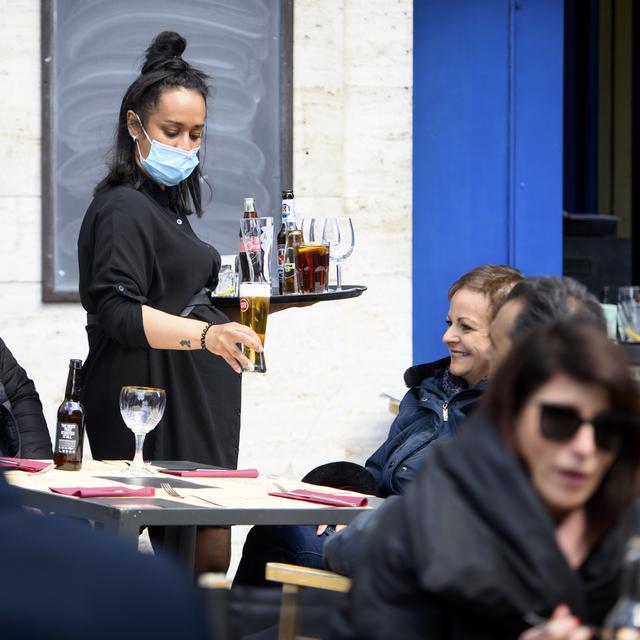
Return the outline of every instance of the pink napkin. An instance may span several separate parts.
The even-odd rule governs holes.
[[[369,500],[364,496],[356,496],[333,494],[308,490],[298,489],[293,491],[283,492],[270,492],[268,495],[329,505],[333,506],[356,507],[366,506]]]
[[[151,497],[155,495],[155,489],[151,487],[130,488],[117,486],[108,486],[104,487],[48,487],[52,492],[66,495],[86,498],[103,497]]]
[[[160,469],[158,470],[162,473],[183,477],[201,477],[224,478],[256,478],[260,475],[257,469],[240,469],[236,470],[224,469],[206,469],[184,470]]]
[[[48,466],[49,466],[50,462],[42,462],[34,460],[17,458],[4,457],[0,457],[0,468],[11,470],[21,470],[29,472],[34,472],[39,471]]]

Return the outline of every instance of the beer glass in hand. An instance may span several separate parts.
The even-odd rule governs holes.
[[[240,220],[244,245],[246,249],[249,274],[248,280],[240,284],[239,290],[241,323],[253,329],[259,337],[264,346],[271,291],[270,270],[273,245],[273,218],[267,217]],[[262,373],[266,373],[266,366],[264,352],[259,352],[244,346],[244,354],[251,362],[254,368],[248,370]]]
[[[120,395],[120,412],[127,427],[135,434],[135,453],[133,461],[129,469],[129,475],[141,476],[147,473],[143,459],[143,446],[146,434],[155,428],[161,419],[165,408],[166,399],[164,390],[158,388],[131,386],[123,386]]]
[[[336,263],[336,291],[341,291],[341,263],[349,257],[353,251],[355,240],[353,225],[351,218],[327,217],[324,222],[322,239],[330,244],[330,260]]]

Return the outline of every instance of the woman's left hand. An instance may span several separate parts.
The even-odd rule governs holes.
[[[556,607],[551,617],[547,622],[535,626],[529,629],[520,635],[519,640],[590,640],[593,636],[593,631],[589,628],[581,625],[580,619],[572,615],[570,609],[563,604]]]

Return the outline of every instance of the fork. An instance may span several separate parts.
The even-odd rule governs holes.
[[[175,498],[184,499],[189,497],[198,499],[209,504],[220,507],[225,506],[207,499],[202,497],[195,494],[191,494],[183,495],[179,494],[173,486],[166,482],[162,482],[160,486],[168,495]]]
[[[31,472],[30,475],[33,475],[44,474],[50,471],[54,468],[54,463],[52,462],[45,467],[35,472]]]

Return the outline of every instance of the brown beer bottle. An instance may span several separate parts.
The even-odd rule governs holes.
[[[247,254],[247,250],[242,235],[242,230],[239,233],[240,242],[239,247],[239,258],[241,282],[245,282],[250,280],[250,275]],[[244,208],[243,219],[257,218],[258,214],[256,210],[255,201],[255,197],[246,197],[244,200]]]
[[[292,228],[295,229],[295,202],[294,195],[292,190],[282,190],[281,213],[282,224],[277,237],[278,271],[279,290],[281,294],[285,293],[284,288],[284,273],[285,253],[288,229]]]
[[[82,360],[70,359],[69,369],[64,400],[58,409],[54,455],[53,460],[56,468],[66,470],[79,470],[82,465],[85,412],[80,401]]]

